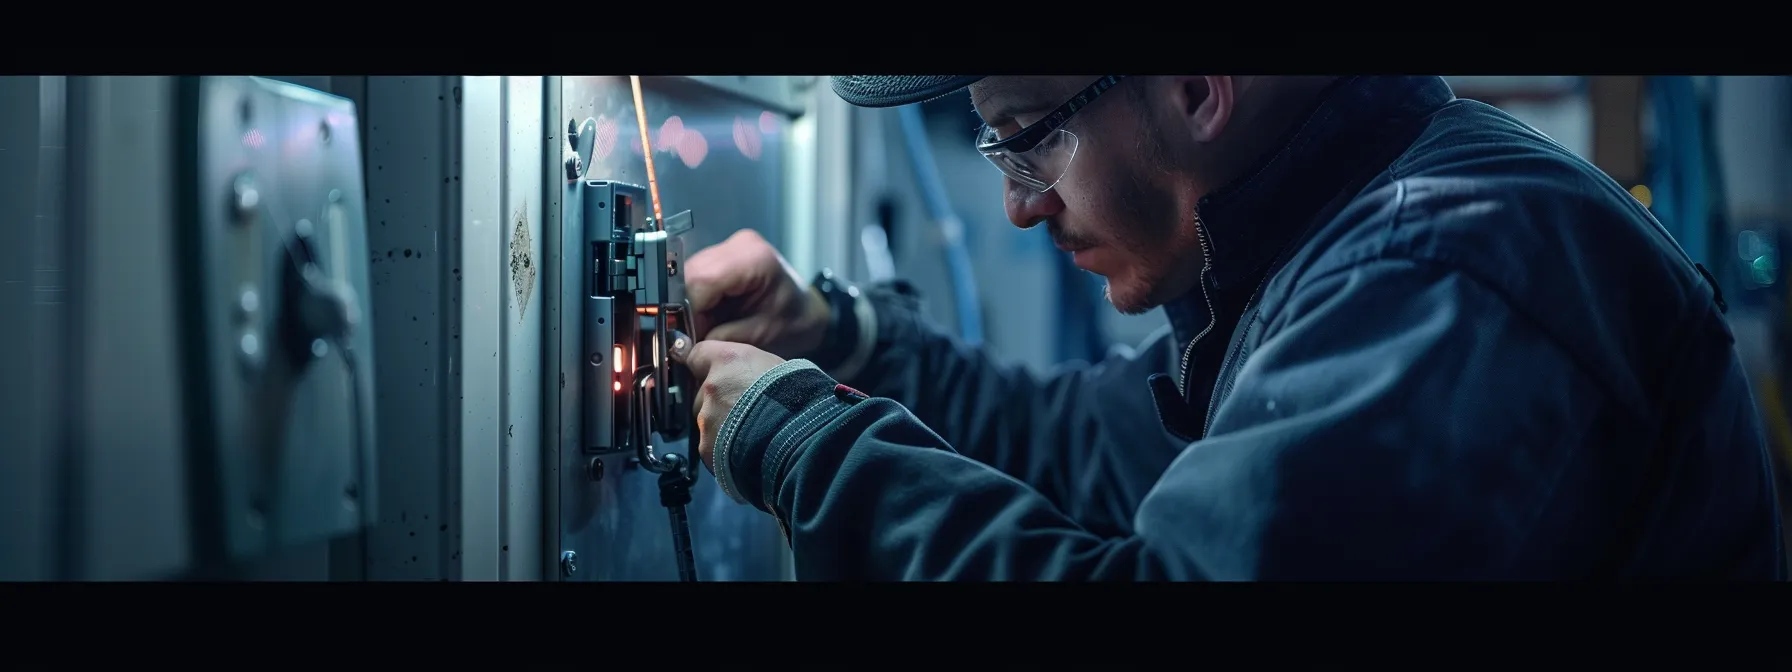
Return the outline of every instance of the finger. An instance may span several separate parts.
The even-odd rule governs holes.
[[[743,315],[750,316],[754,314],[749,310],[741,310],[739,306],[729,306],[725,304],[707,312],[691,312],[692,336],[698,341],[709,340],[711,332],[718,327],[736,320]]]
[[[704,425],[704,417],[702,413],[705,403],[705,396],[701,392],[701,386],[699,385],[698,389],[692,391],[691,395],[692,401],[691,412],[698,430],[701,432]]]
[[[693,312],[702,313],[713,310],[730,297],[749,294],[763,284],[755,265],[746,260],[744,249],[726,242],[697,252],[686,260],[686,294]]]
[[[701,390],[718,356],[734,344],[718,341],[702,341],[693,345],[682,359],[682,363],[688,368]]]
[[[758,335],[765,334],[770,318],[756,316],[717,325],[706,332],[704,340],[750,344],[759,345]]]
[[[704,412],[708,406],[709,396],[703,390],[702,379],[698,377],[690,396],[692,400],[691,413],[693,419],[695,444],[699,458],[712,473],[714,473],[713,456],[714,443],[713,438],[715,431],[712,419]]]
[[[709,332],[713,325],[714,320],[709,317],[706,313],[696,312],[694,310],[689,314],[691,330],[690,333],[693,338],[700,339],[704,338]]]
[[[699,456],[712,475],[715,473],[714,460],[714,445],[713,432],[700,430],[699,441]]]

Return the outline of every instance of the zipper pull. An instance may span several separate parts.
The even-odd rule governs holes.
[[[1170,375],[1160,373],[1149,376],[1148,382],[1160,421],[1166,430],[1180,440],[1192,442],[1198,439],[1201,431],[1192,420],[1194,415],[1193,410],[1184,398],[1175,381]]]

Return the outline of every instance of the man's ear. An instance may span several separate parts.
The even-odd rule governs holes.
[[[1229,122],[1234,107],[1235,81],[1231,76],[1178,76],[1170,78],[1169,94],[1179,115],[1185,122],[1193,138],[1200,142],[1211,142],[1223,132]]]

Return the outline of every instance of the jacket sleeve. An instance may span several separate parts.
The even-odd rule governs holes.
[[[1603,396],[1567,355],[1497,295],[1463,274],[1420,263],[1382,259],[1310,279],[1264,324],[1266,338],[1248,360],[1215,419],[1211,434],[1181,453],[1140,506],[1131,533],[1104,536],[1079,525],[1033,487],[951,451],[946,442],[891,399],[859,399],[799,359],[767,377],[766,390],[736,406],[730,417],[739,430],[717,456],[747,487],[747,499],[776,517],[790,539],[800,579],[936,580],[1445,579],[1507,577],[1524,574],[1517,557],[1599,408]],[[1557,506],[1551,514],[1579,515]]]
[[[844,370],[829,371],[840,381],[872,396],[895,400],[961,454],[1019,479],[1080,523],[1105,532],[1126,532],[1139,502],[1185,444],[1165,431],[1157,419],[1146,380],[1151,374],[1173,372],[1178,354],[1167,325],[1136,349],[1118,348],[1098,363],[1073,362],[1041,375],[958,341],[923,319],[917,295],[904,283],[869,288],[859,299],[860,321],[874,332],[867,340],[868,351]]]

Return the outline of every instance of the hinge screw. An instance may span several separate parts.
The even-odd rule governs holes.
[[[569,577],[576,573],[577,567],[577,554],[571,550],[562,552],[560,562],[563,575]]]

